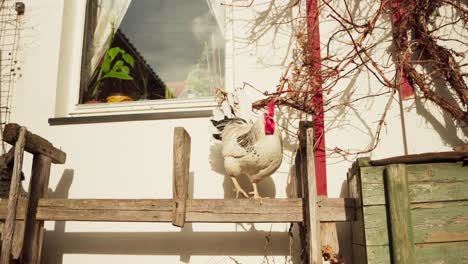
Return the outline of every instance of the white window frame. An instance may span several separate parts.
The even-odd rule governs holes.
[[[62,20],[62,28],[58,78],[57,85],[55,115],[56,118],[69,117],[92,116],[145,113],[150,113],[181,112],[181,117],[183,117],[183,112],[189,111],[212,110],[217,105],[214,96],[202,98],[193,98],[152,100],[116,103],[86,104],[79,104],[80,89],[81,63],[86,14],[86,1],[64,1],[64,8]],[[233,25],[227,21],[232,21],[232,8],[226,7],[225,69],[225,89],[229,91],[233,90],[233,82],[234,78],[233,65],[233,39],[229,36],[233,30]],[[222,2],[231,2],[232,0],[224,1]]]

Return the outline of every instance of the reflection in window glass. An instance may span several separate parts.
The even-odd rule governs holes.
[[[224,11],[218,0],[88,0],[82,70],[80,103],[113,102],[178,98],[191,98],[212,96],[217,88],[221,88],[224,83]]]

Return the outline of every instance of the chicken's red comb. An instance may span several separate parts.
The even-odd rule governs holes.
[[[267,111],[269,115],[269,116],[273,117],[274,116],[275,104],[274,100],[271,100],[267,105]]]

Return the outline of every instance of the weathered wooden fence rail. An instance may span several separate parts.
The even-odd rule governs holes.
[[[172,222],[173,218],[172,212],[174,201],[170,199],[68,199],[44,198],[39,200],[36,219],[44,221],[79,221],[150,222]],[[269,223],[280,222],[304,222],[302,199],[263,199],[261,206],[259,201],[244,199],[187,199],[185,222],[190,223],[198,222],[217,223],[242,223],[265,222]],[[352,199],[346,199],[318,197],[317,208],[321,222],[352,221],[353,214]],[[4,220],[8,213],[5,201],[0,201],[0,220]],[[17,220],[24,220],[25,205],[20,203],[16,217]]]
[[[313,130],[311,124],[302,122],[300,128],[300,146],[296,158],[296,175],[293,194],[293,198],[281,199],[265,199],[261,201],[245,199],[188,199],[190,144],[190,135],[182,128],[176,128],[174,134],[173,199],[51,199],[45,197],[48,184],[51,163],[65,163],[66,154],[41,137],[33,134],[16,124],[8,124],[4,131],[3,140],[15,146],[15,168],[12,178],[12,190],[8,200],[0,200],[0,220],[5,219],[2,241],[2,251],[0,264],[10,264],[12,259],[28,264],[40,263],[41,249],[43,237],[43,221],[95,221],[118,222],[171,222],[176,226],[182,227],[186,222],[231,223],[290,222],[299,223],[305,263],[322,264],[322,257],[320,241],[320,222],[351,221],[354,217],[354,199],[349,199],[321,197],[316,195],[314,158],[309,158],[313,150]],[[19,200],[17,188],[20,181],[23,148],[34,155],[29,197],[25,200]]]

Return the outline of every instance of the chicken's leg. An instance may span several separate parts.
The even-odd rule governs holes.
[[[249,193],[253,194],[253,197],[251,197],[255,199],[259,199],[263,198],[259,195],[257,187],[257,183],[253,182],[252,181],[253,190],[254,191]]]
[[[247,198],[249,197],[246,192],[242,189],[237,180],[234,176],[231,176],[231,179],[233,183],[236,194],[236,200],[239,196],[239,193],[241,193]]]

